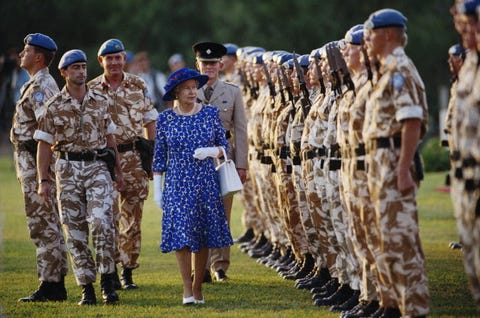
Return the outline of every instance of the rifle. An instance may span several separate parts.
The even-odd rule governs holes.
[[[279,90],[282,104],[284,106],[286,106],[286,98],[284,92],[284,90],[281,77],[281,72],[279,68],[281,68],[281,66],[280,65],[278,69],[277,67],[277,74],[279,86]]]
[[[319,65],[320,61],[319,56],[316,54],[314,54],[314,58],[317,74],[318,72],[318,79],[320,83],[321,89],[321,94],[324,95],[325,95],[326,91],[326,88],[323,79],[322,73]]]
[[[335,44],[331,42],[329,43],[328,43],[326,47],[327,59],[330,67],[330,71],[332,84],[332,90],[336,92],[338,95],[342,95],[341,80],[338,74],[338,70],[336,62],[337,62],[334,54]]]
[[[253,78],[253,76],[250,71],[249,74],[249,78],[251,83],[250,90],[250,95],[255,101],[258,97],[258,93],[259,87],[258,89],[258,84]]]
[[[293,56],[294,66],[299,80],[301,93],[302,93],[303,97],[301,100],[302,102],[302,106],[304,113],[305,117],[307,115],[309,111],[311,106],[311,102],[309,97],[309,93],[307,87],[306,88],[306,83],[303,71],[300,67],[295,52],[293,52]]]
[[[271,79],[270,73],[269,72],[265,63],[263,63],[262,66],[265,73],[266,78],[270,93],[272,108],[274,105],[274,99],[276,95],[276,93],[274,85]]]

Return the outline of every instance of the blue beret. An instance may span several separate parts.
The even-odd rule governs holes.
[[[238,58],[246,58],[247,56],[252,54],[256,52],[265,52],[265,49],[258,47],[249,46],[247,47],[242,47],[237,49],[236,54]]]
[[[456,8],[458,13],[460,14],[471,15],[476,15],[477,13],[477,8],[480,4],[480,0],[466,0],[457,4]]]
[[[260,52],[255,52],[251,54],[252,58],[252,63],[257,64],[262,64],[264,63],[263,56],[263,52],[258,51]]]
[[[68,51],[63,54],[58,65],[58,69],[63,69],[74,63],[81,62],[87,62],[87,58],[84,52],[82,51],[77,49],[73,49]]]
[[[463,47],[459,44],[455,44],[450,47],[448,51],[448,54],[451,55],[459,56],[464,53],[464,51]]]
[[[281,65],[287,61],[293,58],[293,54],[288,52],[285,52],[285,53],[277,55],[275,59],[274,59],[277,64]]]
[[[226,49],[227,50],[226,55],[236,55],[236,52],[238,48],[237,44],[229,43],[224,44],[224,45]]]
[[[174,89],[180,84],[187,81],[192,79],[198,81],[198,89],[204,85],[208,82],[209,76],[201,74],[195,70],[188,68],[182,68],[170,74],[164,87],[165,91],[163,98],[164,101],[170,101],[175,99],[174,93]]]
[[[57,46],[55,42],[49,36],[39,33],[35,33],[33,34],[28,34],[24,39],[24,44],[40,47],[49,51],[57,51]]]
[[[395,27],[402,28],[406,30],[406,26],[407,18],[400,12],[396,10],[386,8],[388,9],[382,9],[372,13],[364,24],[365,29],[369,30],[373,29],[391,27]]]
[[[116,53],[118,52],[125,51],[124,45],[123,44],[120,40],[116,39],[110,39],[106,41],[100,46],[97,56],[102,56],[108,54]]]
[[[294,67],[294,63],[293,56],[292,54],[292,58],[283,63],[282,66],[286,69],[293,69]]]
[[[299,65],[303,67],[308,67],[310,63],[309,58],[309,54],[304,54],[306,55],[302,55],[299,57],[298,58]]]
[[[345,39],[346,43],[348,43],[356,45],[363,45],[364,28],[362,24],[359,24],[349,29],[345,35]]]

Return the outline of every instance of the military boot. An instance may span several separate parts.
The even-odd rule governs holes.
[[[65,287],[63,277],[61,282],[48,282],[42,281],[39,286],[38,290],[32,294],[26,297],[21,298],[17,301],[22,302],[35,302],[58,301],[63,301],[67,299],[67,295]]]
[[[133,281],[132,276],[132,269],[130,268],[123,268],[122,272],[121,277],[122,288],[126,290],[135,289],[139,288],[138,287]]]
[[[90,284],[84,285],[82,285],[82,298],[78,304],[79,305],[96,305],[96,297],[93,285],[91,282]]]
[[[114,288],[113,283],[113,279],[114,273],[110,273],[112,274],[102,274],[101,277],[101,281],[100,281],[102,292],[102,297],[104,301],[104,303],[108,304],[112,304],[116,303],[119,299],[119,298]]]

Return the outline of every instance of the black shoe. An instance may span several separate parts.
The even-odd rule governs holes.
[[[132,275],[132,269],[130,268],[123,268],[122,270],[121,281],[121,285],[123,289],[128,290],[134,289],[138,289],[138,286],[133,282]],[[113,273],[113,283],[115,288],[115,276],[118,280],[118,275],[115,273]]]
[[[339,305],[333,305],[330,309],[331,312],[339,312],[352,310],[353,308],[359,304],[359,300],[360,292],[359,290],[354,290],[352,296],[349,298],[344,302]]]
[[[357,316],[349,317],[351,316],[346,316],[343,318],[368,317],[373,316],[377,311],[380,308],[379,303],[377,300],[373,300],[365,304],[363,304],[364,306],[360,308],[355,312]]]
[[[245,243],[250,241],[255,236],[254,232],[252,228],[249,228],[242,236],[234,240],[234,243]]]
[[[320,268],[310,280],[302,282],[300,282],[296,284],[296,288],[300,289],[304,289],[311,290],[312,288],[321,287],[325,285],[331,278],[328,269],[324,268]]]
[[[84,285],[82,285],[82,298],[78,304],[79,305],[96,305],[96,297],[93,285],[91,282],[90,284]]]
[[[353,290],[347,285],[349,284],[342,284],[336,292],[332,295],[328,297],[315,300],[315,305],[320,306],[330,306],[337,305],[341,304],[351,297],[353,293]]]
[[[101,277],[101,281],[100,281],[102,292],[102,297],[105,304],[115,304],[119,299],[118,295],[115,290],[113,286],[113,277],[114,273],[110,273],[112,274],[102,274]]]
[[[462,249],[463,246],[462,243],[456,242],[450,242],[449,245],[450,248],[454,250],[457,249]]]
[[[401,313],[398,307],[386,307],[383,313],[380,317],[383,318],[399,318],[401,317]]]
[[[30,295],[26,297],[21,298],[17,301],[22,302],[35,302],[58,301],[65,301],[67,298],[67,293],[64,285],[64,281],[62,277],[61,282],[56,283],[46,282],[42,281],[37,291]]]
[[[224,281],[228,279],[228,278],[224,270],[220,269],[216,271],[215,272],[215,280],[218,281]]]
[[[329,296],[336,292],[340,286],[340,285],[337,278],[331,278],[327,283],[320,287],[315,287],[311,289],[311,293],[313,294],[313,299],[317,298],[324,298]]]
[[[369,317],[372,318],[378,318],[382,317],[385,310],[385,307],[381,307],[379,306],[377,310]]]

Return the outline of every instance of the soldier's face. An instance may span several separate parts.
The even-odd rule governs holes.
[[[217,61],[198,61],[198,66],[200,73],[208,76],[210,80],[215,81],[218,77],[221,68],[222,68],[223,64]]]
[[[195,103],[197,98],[198,83],[197,81],[192,79],[178,85],[178,86],[175,91],[176,91],[176,95],[180,104],[182,105],[186,105],[186,104],[190,105]]]
[[[61,72],[62,76],[64,76],[67,82],[67,83],[72,84],[78,86],[84,85],[86,81],[87,75],[87,64],[84,62],[80,62],[78,63],[74,63],[70,65],[65,69],[62,69]]]
[[[381,52],[381,48],[383,47],[384,39],[384,30],[386,29],[374,29],[370,30],[366,30],[364,35],[365,39],[365,45],[367,53],[367,54],[371,60],[376,59],[378,54]]]
[[[122,75],[125,63],[125,59],[126,55],[125,52],[116,52],[118,53],[107,54],[98,58],[98,60],[101,66],[104,70],[104,74],[108,77]]]
[[[23,51],[19,53],[20,61],[20,67],[21,67],[28,71],[30,69],[34,66],[35,62],[36,56],[35,48],[27,44],[26,44]]]
[[[347,45],[344,51],[344,55],[347,66],[350,69],[357,69],[360,64],[360,53],[361,47],[362,46],[358,45],[347,44]]]

